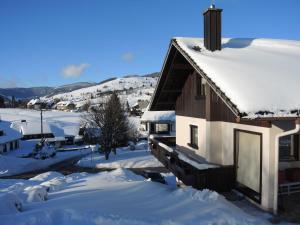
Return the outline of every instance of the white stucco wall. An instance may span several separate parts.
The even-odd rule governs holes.
[[[206,139],[207,141],[206,120],[202,119],[190,117],[178,116],[176,114],[176,143],[177,145],[185,148],[190,150],[203,157],[206,158],[206,150],[207,148],[206,143],[207,145]],[[198,127],[198,145],[199,149],[198,150],[194,149],[188,145],[190,142],[190,125],[194,125]]]
[[[176,144],[185,147],[205,158],[207,161],[223,165],[234,165],[234,129],[237,129],[254,132],[262,134],[262,196],[261,207],[267,210],[272,210],[274,202],[274,177],[278,175],[274,168],[275,168],[275,138],[277,134],[281,133],[284,129],[274,125],[271,128],[247,125],[237,123],[217,122],[211,122],[204,119],[180,116],[176,116],[176,124],[177,128],[176,139]],[[188,146],[190,139],[190,125],[194,125],[198,126],[198,141],[199,149],[196,150]]]

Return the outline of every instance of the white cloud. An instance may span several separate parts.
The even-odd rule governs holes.
[[[135,56],[134,55],[132,52],[127,52],[122,55],[122,60],[127,61],[125,62],[129,62],[133,60]]]
[[[76,64],[69,65],[65,67],[62,69],[62,73],[65,78],[76,77],[77,77],[81,76],[84,72],[90,65],[86,63],[81,63],[83,64],[74,65]]]

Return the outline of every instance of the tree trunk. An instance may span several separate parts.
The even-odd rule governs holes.
[[[107,151],[105,151],[105,159],[108,160],[109,158],[109,152]]]
[[[116,154],[116,148],[113,148],[112,150],[114,154],[115,156]]]

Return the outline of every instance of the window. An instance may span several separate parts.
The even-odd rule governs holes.
[[[155,124],[155,129],[156,133],[161,134],[166,133],[164,134],[169,133],[169,124]]]
[[[198,74],[196,77],[196,97],[198,97],[205,96],[206,94],[205,86],[205,82]]]
[[[287,136],[280,138],[279,143],[279,160],[282,161],[298,161],[299,159],[299,135],[293,135],[291,136]]]
[[[193,148],[198,149],[198,127],[193,125],[190,125],[190,142],[189,146]]]

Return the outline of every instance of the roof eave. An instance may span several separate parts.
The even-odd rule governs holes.
[[[177,39],[172,39],[172,44],[185,58],[200,75],[206,80],[208,84],[216,93],[224,102],[230,109],[234,114],[235,116],[239,118],[241,114],[236,105],[226,96],[224,92],[221,91],[221,90],[209,77],[194,61],[178,44],[176,40]]]

